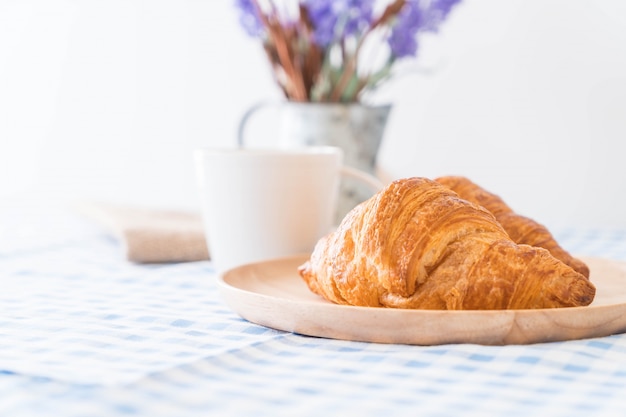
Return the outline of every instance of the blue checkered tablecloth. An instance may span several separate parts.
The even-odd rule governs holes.
[[[118,243],[97,226],[78,216],[63,205],[48,207],[0,202],[0,416],[262,416],[394,415],[429,416],[626,416],[626,335],[594,339],[532,345],[492,346],[469,345],[417,346],[374,344],[314,338],[272,330],[244,321],[223,304],[217,293],[214,272],[209,262],[156,265],[136,265],[123,260]],[[626,260],[626,232],[561,230],[553,231],[562,245],[572,253]]]

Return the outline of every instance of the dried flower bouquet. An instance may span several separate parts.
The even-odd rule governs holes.
[[[365,91],[371,90],[389,78],[396,63],[402,59],[416,56],[418,49],[418,34],[422,32],[435,32],[460,0],[390,0],[386,1],[366,0],[312,0],[284,1],[279,4],[277,0],[236,0],[242,26],[249,35],[261,40],[270,62],[276,81],[289,100],[304,102],[358,102]]]

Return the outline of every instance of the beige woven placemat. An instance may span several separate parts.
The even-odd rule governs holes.
[[[78,211],[85,216],[100,223],[120,242],[125,256],[128,260],[139,263],[157,263],[198,261],[210,259],[200,213],[128,206],[97,202],[85,202],[77,205]]]

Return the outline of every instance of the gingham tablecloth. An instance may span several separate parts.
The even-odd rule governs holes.
[[[431,416],[626,416],[626,335],[576,341],[522,346],[487,346],[473,345],[415,346],[374,344],[313,338],[264,328],[242,320],[220,300],[210,262],[139,266],[123,260],[117,241],[64,206],[45,206],[0,201],[0,416],[264,416],[392,415]],[[553,231],[561,244],[573,253],[626,260],[626,232],[561,230]]]

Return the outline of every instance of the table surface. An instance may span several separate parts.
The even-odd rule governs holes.
[[[123,259],[120,244],[103,230],[62,205],[52,207],[0,201],[0,416],[181,416],[236,415],[273,416],[367,415],[474,416],[496,415],[517,416],[553,416],[626,415],[626,335],[556,343],[500,346],[461,345],[417,346],[363,343],[310,337],[264,328],[241,319],[222,302],[216,287],[215,275],[210,262],[151,265],[132,264]],[[626,261],[626,231],[595,231],[561,230],[553,232],[562,245],[572,253]]]

